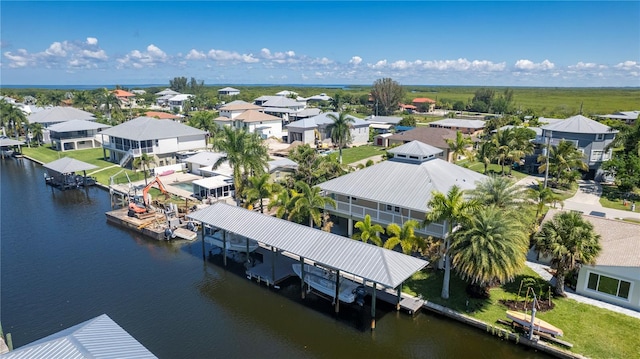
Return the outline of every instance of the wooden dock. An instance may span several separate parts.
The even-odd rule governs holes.
[[[258,283],[263,282],[269,286],[270,285],[276,286],[283,281],[297,274],[293,273],[292,264],[297,263],[297,261],[280,253],[275,253],[267,248],[260,247],[254,252],[253,256],[261,256],[262,260],[261,262],[256,262],[254,266],[248,268],[246,272],[248,279],[252,280],[256,279]]]
[[[123,208],[106,212],[107,222],[115,224],[127,228],[157,240],[168,240],[165,236],[165,230],[167,227],[166,220],[164,214],[158,213],[152,213],[145,218],[129,217],[128,214],[128,208]]]
[[[424,300],[401,293],[401,299],[399,304],[399,308],[411,315],[415,315],[421,309],[425,302]],[[398,298],[397,291],[390,289],[383,289],[377,288],[376,298],[385,302],[389,303],[393,305],[398,305]],[[367,287],[368,293],[372,295],[373,288],[368,286]]]

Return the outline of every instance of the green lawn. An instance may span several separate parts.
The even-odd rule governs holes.
[[[624,197],[622,193],[621,194],[616,185],[602,185],[602,195],[600,199],[600,204],[605,207],[610,208],[627,211],[630,211],[630,207],[634,199],[624,201]],[[636,205],[636,211],[640,211],[640,201],[635,199]]]
[[[370,145],[364,145],[362,146],[347,148],[343,149],[343,164],[349,164],[361,160],[374,156],[378,155],[382,155],[386,153],[385,147],[378,147]]]
[[[109,186],[110,177],[121,171],[122,168],[114,164],[103,159],[103,153],[101,148],[78,150],[62,152],[51,149],[49,144],[44,146],[31,148],[25,147],[22,148],[22,153],[27,156],[45,164],[59,159],[64,157],[68,157],[94,165],[98,167],[98,169],[87,171],[87,175],[95,176],[98,183]],[[142,172],[136,172],[129,170],[125,170],[131,181],[137,181],[145,178]],[[116,183],[124,183],[128,182],[126,174],[122,173],[114,179]]]
[[[565,331],[562,339],[575,345],[570,351],[594,358],[623,358],[640,357],[640,341],[636,340],[636,333],[640,333],[640,320],[625,315],[578,302],[567,298],[552,298],[555,308],[546,312],[539,312],[536,316],[555,325]],[[538,288],[548,289],[548,284],[530,269],[526,268],[513,282],[491,290],[491,296],[489,300],[469,299],[465,291],[466,283],[457,276],[452,274],[450,289],[450,297],[447,301],[440,298],[443,276],[443,272],[429,269],[417,273],[404,285],[403,290],[413,295],[420,295],[425,299],[463,313],[492,325],[511,330],[511,328],[495,323],[497,319],[506,319],[505,312],[508,308],[499,302],[500,299],[516,299],[521,281],[528,278],[536,282]],[[522,290],[520,296],[520,301],[526,291]]]

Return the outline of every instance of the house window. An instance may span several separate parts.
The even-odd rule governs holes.
[[[400,207],[389,205],[387,203],[386,207],[386,211],[391,212],[401,213],[400,212]]]
[[[592,150],[591,153],[591,157],[590,161],[592,162],[601,161],[603,160],[603,151],[601,150]]]
[[[605,134],[596,134],[596,141],[603,141],[605,137]]]
[[[631,284],[630,282],[594,273],[590,273],[587,288],[598,292],[614,296],[628,300],[630,291]]]

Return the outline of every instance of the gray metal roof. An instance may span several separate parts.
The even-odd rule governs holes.
[[[225,87],[216,91],[220,92],[240,92],[240,90],[230,87]]]
[[[458,127],[469,128],[480,129],[484,128],[486,124],[485,121],[481,120],[460,119],[456,118],[447,118],[442,120],[434,121],[429,123],[430,126],[435,125],[446,127]]]
[[[63,174],[69,173],[73,173],[77,171],[84,171],[98,168],[97,166],[81,161],[68,157],[63,157],[63,158],[44,164],[44,167],[55,172]]]
[[[433,189],[446,194],[453,185],[457,185],[464,190],[474,189],[477,182],[482,181],[488,177],[471,170],[461,167],[438,158],[419,163],[410,163],[405,160],[395,159],[390,159],[374,165],[319,184],[320,189],[353,197],[425,212],[429,210],[427,204],[430,200]]]
[[[0,138],[0,147],[13,146],[23,145],[26,144],[22,141],[17,140],[9,138],[1,137]]]
[[[57,107],[48,108],[34,113],[28,116],[29,123],[55,123],[73,120],[82,120],[95,121],[94,114],[71,107],[67,107],[55,106]]]
[[[443,152],[443,150],[417,140],[412,141],[407,143],[389,150],[387,151],[395,155],[399,154],[403,154],[409,156],[416,156],[422,158],[426,158],[430,156],[434,156],[439,154]]]
[[[142,140],[150,140],[181,137],[198,135],[205,136],[207,132],[170,120],[164,120],[147,117],[139,117],[100,132],[100,134],[116,137],[139,141]]]
[[[372,115],[365,118],[365,120],[373,123],[377,123],[390,124],[397,125],[402,121],[402,117],[390,116],[378,116]]]
[[[98,123],[93,121],[79,120],[71,120],[66,122],[58,123],[47,128],[51,131],[58,132],[66,132],[77,131],[106,129],[112,127],[112,126],[106,124]]]
[[[190,213],[187,217],[257,241],[305,258],[321,265],[336,269],[383,285],[388,287],[395,288],[417,271],[425,267],[429,263],[424,260],[406,255],[401,253],[351,239],[242,208],[219,202],[206,208]]]
[[[67,359],[104,358],[123,358],[140,359],[157,357],[135,339],[107,315],[102,315],[36,341],[2,355],[2,359],[16,359],[21,358],[36,359],[63,358]]]
[[[610,127],[588,118],[581,115],[576,115],[561,121],[556,122],[543,126],[542,129],[548,131],[555,131],[569,133],[603,134],[616,132],[618,131],[612,131]]]
[[[336,112],[327,112],[325,113],[321,113],[313,117],[306,118],[301,120],[292,122],[285,127],[292,128],[314,128],[318,126],[325,125],[329,125],[333,124],[334,120],[328,117],[329,113],[337,117],[340,115]],[[367,127],[371,124],[364,120],[357,117],[350,115],[346,117],[352,119],[351,125],[354,127]]]

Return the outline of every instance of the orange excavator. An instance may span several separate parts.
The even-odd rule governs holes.
[[[155,184],[157,184],[158,188],[167,199],[170,195],[169,194],[160,180],[159,177],[155,177],[155,179],[146,185],[143,190],[142,201],[144,202],[141,204],[136,203],[133,199],[129,204],[129,214],[132,215],[139,214],[148,213],[150,208],[148,196],[148,193],[151,187]]]

